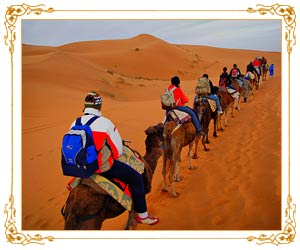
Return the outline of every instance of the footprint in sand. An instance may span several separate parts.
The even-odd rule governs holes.
[[[228,192],[232,192],[238,189],[238,185],[229,185],[231,186],[224,187],[224,191],[228,193]]]
[[[213,225],[220,225],[224,224],[225,220],[225,219],[220,216],[215,216],[211,219],[213,220],[211,221]]]
[[[221,206],[231,201],[229,200],[223,199],[219,199],[214,201],[213,200],[213,205],[216,206]]]

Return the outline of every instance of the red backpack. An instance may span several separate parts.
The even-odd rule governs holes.
[[[222,87],[226,87],[227,78],[225,77],[221,77],[219,82],[219,86]]]

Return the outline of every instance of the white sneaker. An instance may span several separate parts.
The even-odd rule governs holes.
[[[222,110],[217,112],[220,114],[223,114],[223,111]]]
[[[156,218],[149,214],[146,218],[142,218],[138,215],[137,214],[136,221],[139,223],[151,225],[157,224],[159,222],[159,218]]]

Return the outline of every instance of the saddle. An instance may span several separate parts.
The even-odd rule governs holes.
[[[185,112],[178,110],[174,109],[169,111],[168,111],[166,115],[166,120],[165,118],[164,124],[168,121],[170,121],[171,120],[176,122],[178,126],[179,125],[182,125],[183,123],[190,122],[191,120],[191,116]]]
[[[132,207],[132,199],[128,184],[126,184],[116,179],[110,180],[98,174],[93,174],[88,178],[80,179],[82,178],[74,177],[68,182],[67,189],[70,191],[80,184],[83,184],[88,186],[105,195],[106,193],[112,197],[123,206],[126,210],[131,211]],[[141,156],[135,151],[129,147],[123,144],[123,152],[122,156],[118,160],[123,162],[130,166],[134,169],[141,174],[144,172],[144,163],[141,159]]]
[[[237,90],[232,89],[228,87],[226,87],[226,91],[235,99],[238,99],[240,94]]]
[[[205,96],[196,96],[194,100],[194,102],[200,103],[201,102],[204,100],[206,100],[210,106],[210,107],[213,113],[214,112],[215,112],[217,107],[216,102],[215,100],[210,99]]]

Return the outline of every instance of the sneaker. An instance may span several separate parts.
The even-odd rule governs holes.
[[[159,222],[159,218],[156,218],[149,214],[148,215],[146,218],[142,218],[138,215],[136,216],[136,220],[138,223],[152,225],[157,224]]]
[[[222,109],[221,111],[216,111],[220,114],[224,114],[223,113]]]

